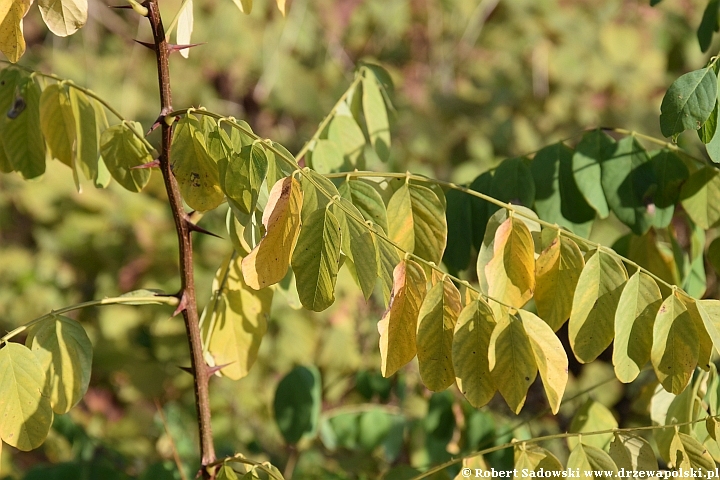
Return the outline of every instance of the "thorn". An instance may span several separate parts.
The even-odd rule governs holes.
[[[135,169],[146,169],[158,167],[160,166],[160,162],[159,159],[156,159],[152,161],[144,164],[135,166],[130,168],[130,169],[134,170]]]
[[[188,215],[185,215],[185,220],[187,224],[190,231],[193,231],[211,236],[222,239],[222,237],[211,232],[197,225],[191,221]]]
[[[194,373],[192,368],[190,367],[186,367],[178,366],[178,368],[185,372],[190,374],[193,375]]]
[[[171,53],[182,50],[191,48],[197,46],[203,45],[206,43],[202,43],[188,44],[184,45],[168,44],[168,51]]]
[[[137,40],[133,40],[137,43],[153,51],[156,51],[156,47],[154,43],[144,42]]]
[[[207,366],[208,375],[211,376],[225,367],[229,365],[234,362],[230,362],[225,364],[213,366]]]
[[[176,309],[173,314],[173,317],[186,310],[187,306],[187,300],[184,290],[183,292],[178,305]]]

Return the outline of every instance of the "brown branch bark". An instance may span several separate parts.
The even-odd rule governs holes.
[[[213,475],[207,468],[216,458],[212,435],[209,396],[209,384],[210,372],[203,355],[194,281],[191,231],[190,224],[184,209],[178,184],[172,172],[170,164],[170,156],[172,136],[172,127],[164,121],[164,116],[172,110],[172,102],[169,69],[169,59],[170,49],[166,38],[157,0],[147,0],[143,5],[148,8],[148,17],[152,30],[157,62],[161,109],[159,119],[162,130],[162,149],[158,160],[176,227],[179,249],[181,288],[179,293],[180,303],[178,308],[182,310],[190,347],[200,442],[202,477],[209,480]]]

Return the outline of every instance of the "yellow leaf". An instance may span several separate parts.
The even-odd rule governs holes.
[[[193,0],[186,0],[179,14],[176,35],[176,41],[178,45],[186,45],[190,44],[194,25],[193,6]],[[180,54],[185,58],[189,58],[189,48],[180,50]]]
[[[710,369],[710,359],[713,349],[713,343],[706,327],[698,304],[696,300],[680,290],[676,290],[675,294],[686,307],[695,328],[698,338],[698,366],[706,371]]]
[[[403,260],[395,268],[393,274],[393,285],[389,308],[378,323],[378,329],[380,336],[381,370],[384,377],[389,377],[406,364],[417,354],[416,340],[418,315],[425,296],[427,279],[421,266],[411,260]]]
[[[676,395],[683,391],[690,379],[697,364],[699,351],[698,342],[698,336],[692,320],[686,308],[676,295],[671,295],[662,303],[656,318],[653,331],[653,343],[651,353],[651,360],[659,381],[665,390]]]
[[[302,207],[303,199],[299,182],[291,177],[286,177],[277,181],[271,190],[262,220],[266,230],[266,235],[242,262],[242,268],[243,276],[247,285],[256,290],[275,284],[284,278],[288,269],[292,253],[300,231],[300,215]]]
[[[486,302],[477,296],[476,299],[469,302],[459,315],[455,329],[452,348],[452,359],[458,388],[474,408],[480,408],[489,402],[495,393],[496,388],[489,371],[488,356],[489,343],[495,323],[493,312]],[[466,300],[470,295],[471,290],[466,289]]]
[[[535,286],[534,263],[534,243],[529,230],[523,221],[512,216],[500,225],[495,234],[493,259],[485,266],[485,273],[488,283],[488,295],[493,298],[515,307],[522,307],[532,296]]]
[[[56,35],[62,37],[71,35],[81,28],[87,22],[88,7],[87,0],[38,0],[38,5],[43,20],[51,31]]]
[[[519,310],[518,314],[529,339],[535,361],[542,379],[544,388],[553,414],[557,414],[559,409],[568,379],[568,359],[562,344],[549,325],[533,314],[527,311]]]
[[[12,63],[16,63],[24,53],[26,46],[23,34],[22,20],[27,13],[31,5],[31,0],[3,0],[0,4],[0,18],[2,18],[2,22],[0,22],[0,50]]]
[[[452,350],[455,325],[462,308],[461,303],[460,293],[450,279],[446,277],[434,285],[428,293],[420,309],[418,322],[417,343],[417,353],[421,378],[426,387],[433,391],[442,391],[452,384],[455,380],[452,357]]]
[[[536,262],[535,269],[536,287],[534,296],[538,314],[554,331],[558,330],[570,316],[572,301],[576,286],[584,265],[583,256],[575,242],[559,234],[552,242],[540,255]]]
[[[286,13],[286,0],[276,0],[277,6],[284,17]]]

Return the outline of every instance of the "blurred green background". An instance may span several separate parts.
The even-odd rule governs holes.
[[[388,69],[394,81],[391,160],[373,168],[416,172],[444,180],[468,182],[503,159],[532,152],[561,139],[577,140],[584,129],[598,126],[621,127],[661,138],[658,120],[660,101],[670,83],[681,74],[704,65],[708,57],[700,52],[695,35],[706,1],[666,0],[654,8],[645,1],[527,0],[293,0],[284,19],[271,1],[256,0],[251,16],[242,15],[230,0],[196,0],[194,41],[205,43],[191,50],[189,60],[174,54],[171,65],[174,107],[199,106],[248,121],[255,131],[297,152],[351,81],[358,61],[372,61]],[[406,478],[412,472],[494,443],[564,430],[586,395],[566,404],[557,418],[545,413],[546,401],[538,384],[531,389],[525,411],[516,419],[498,397],[481,411],[471,408],[454,387],[434,396],[420,384],[416,361],[389,380],[380,377],[377,327],[383,308],[376,300],[366,303],[345,269],[340,272],[336,304],[321,315],[292,309],[283,295],[275,295],[272,317],[256,364],[247,378],[237,382],[222,378],[212,380],[213,427],[219,456],[240,452],[294,472],[294,478]],[[0,330],[9,330],[55,308],[141,288],[159,288],[171,293],[178,289],[176,236],[157,171],[143,194],[132,194],[115,185],[100,192],[87,183],[76,193],[70,170],[54,161],[40,180],[25,182],[16,174],[0,175]],[[35,452],[23,453],[5,445],[0,460],[0,478],[181,479],[173,459],[177,454],[192,479],[199,463],[191,377],[177,368],[189,364],[183,324],[167,307],[92,308],[78,313],[96,349],[91,386],[84,400],[67,415],[58,416],[47,443]],[[156,66],[152,53],[134,41],[151,39],[148,23],[129,10],[115,10],[99,0],[90,0],[89,23],[73,37],[57,38],[47,32],[35,7],[23,24],[29,48],[21,64],[70,79],[97,92],[125,116],[149,127],[158,115]],[[316,365],[322,378],[322,412],[318,436],[302,440],[297,449],[286,446],[273,419],[273,398],[278,381],[296,365]],[[613,380],[590,393],[593,398],[614,409],[625,425],[646,424],[642,380],[625,387]],[[196,280],[202,308],[209,295],[212,275],[232,247],[229,241],[202,236],[196,239]],[[611,365],[597,361],[573,376],[565,397],[613,376]],[[224,208],[204,217],[202,227],[224,235]],[[497,469],[512,465],[511,450],[487,458]],[[181,2],[162,0],[161,7],[167,25]],[[687,134],[684,146],[700,155],[696,138]],[[564,460],[563,443],[548,446]],[[497,436],[523,420],[530,420],[511,433]],[[453,478],[452,469],[435,478]],[[607,235],[610,243],[620,231]]]

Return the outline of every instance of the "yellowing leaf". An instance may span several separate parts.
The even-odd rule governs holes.
[[[534,296],[538,314],[556,332],[570,316],[572,301],[576,286],[584,265],[584,259],[577,245],[571,240],[560,234],[552,242],[538,257],[535,266],[535,291]]]
[[[188,114],[179,121],[175,127],[172,144],[171,155],[172,171],[178,182],[184,201],[192,208],[199,211],[206,211],[215,208],[222,203],[224,196],[220,184],[218,165],[208,153],[200,124],[194,115]]]
[[[417,346],[416,342],[418,317],[421,305],[426,294],[426,287],[427,279],[421,266],[411,260],[403,260],[395,267],[392,293],[389,307],[378,324],[378,330],[380,334],[381,371],[384,377],[389,377],[411,360],[417,354]]]
[[[0,17],[2,20],[0,23],[0,50],[8,59],[11,63],[16,63],[25,52],[26,45],[23,34],[22,20],[29,10],[32,3],[30,0],[4,0],[0,6]]]
[[[233,0],[233,1],[240,11],[244,13],[249,15],[251,12],[253,4],[253,0]]]
[[[302,226],[292,257],[292,268],[297,280],[297,286],[299,297],[304,307],[314,311],[323,311],[335,301],[334,292],[339,266],[341,238],[341,229],[337,219],[329,209],[321,208],[312,213]]]
[[[512,216],[500,225],[495,234],[493,259],[485,266],[485,273],[488,283],[488,295],[502,302],[518,308],[523,306],[531,297],[535,288],[534,262],[534,243],[529,230],[522,221]]]
[[[87,0],[38,0],[38,5],[42,18],[52,33],[58,36],[63,37],[71,35],[81,28],[87,22],[88,7]]]
[[[717,169],[708,166],[700,169],[690,175],[688,179],[683,185],[680,192],[680,197],[682,205],[690,218],[700,227],[705,230],[714,226],[720,221],[720,174]]]
[[[461,311],[456,324],[452,346],[452,359],[458,388],[474,408],[480,408],[491,400],[495,392],[496,388],[489,371],[488,358],[489,343],[495,323],[493,312],[484,300],[479,297],[472,301]],[[470,296],[466,290],[466,298]]]
[[[392,289],[393,285],[393,271],[400,261],[396,248],[383,238],[385,235],[375,234],[378,255],[377,257],[378,273],[384,302],[387,307],[391,300]],[[376,232],[381,232],[381,230],[376,230]]]
[[[696,308],[701,317],[704,328],[708,333],[716,350],[720,351],[720,301],[713,299],[695,301]]]
[[[674,468],[687,472],[694,471],[701,471],[703,476],[707,477],[709,472],[714,472],[716,467],[715,462],[707,450],[698,440],[687,434],[676,431],[671,443],[670,450],[670,465]]]
[[[133,169],[132,167],[151,162],[152,158],[145,145],[131,129],[139,133],[141,126],[136,122],[127,122],[110,127],[103,132],[100,139],[101,145],[101,151],[104,162],[113,178],[126,189],[133,192],[138,192],[148,183],[151,173],[149,169]]]
[[[655,454],[652,449],[651,445],[643,438],[638,436],[625,433],[617,433],[610,445],[609,454],[617,466],[628,471],[654,471],[658,470],[658,465]]]
[[[574,415],[569,428],[569,432],[580,433],[607,430],[617,428],[618,424],[611,411],[602,404],[589,398],[578,411]],[[592,446],[599,449],[604,449],[609,444],[613,437],[612,433],[598,435],[584,436],[581,438],[583,444]],[[571,450],[581,443],[579,437],[568,437],[567,441],[568,446]]]
[[[191,37],[193,30],[194,23],[193,8],[193,0],[185,0],[184,5],[183,5],[178,17],[176,36],[176,41],[178,45],[189,45],[191,42]],[[189,58],[189,48],[180,50],[180,54],[185,58]]]
[[[516,478],[528,477],[522,474],[525,472],[544,472],[562,471],[563,467],[559,460],[549,451],[536,445],[524,443],[516,444],[514,451],[514,470],[521,474],[516,476]]]
[[[426,387],[433,391],[442,391],[452,384],[455,380],[452,357],[453,336],[457,319],[462,309],[460,293],[449,278],[445,278],[432,287],[425,298],[419,312],[417,339],[417,353],[421,378]]]
[[[568,380],[568,359],[562,344],[549,325],[530,312],[519,309],[518,314],[529,339],[535,361],[542,379],[544,388],[553,414],[557,414]]]
[[[611,478],[615,478],[618,472],[615,464],[610,456],[602,450],[594,446],[578,443],[572,450],[568,458],[567,467],[570,471],[578,470],[587,479],[597,479],[606,478],[606,472],[611,472],[607,476]],[[583,442],[585,439],[591,437],[583,437]]]
[[[0,351],[0,413],[0,437],[4,442],[21,450],[28,451],[37,448],[43,443],[49,432],[53,417],[53,413],[49,398],[43,394],[45,377],[41,364],[33,353],[23,345],[15,343],[7,343]]]
[[[655,317],[662,302],[662,297],[658,286],[650,276],[638,270],[628,281],[620,297],[615,315],[615,338],[613,350],[613,363],[616,376],[621,382],[628,383],[633,381],[650,358],[652,343],[652,334]]]
[[[64,316],[57,315],[32,329],[26,340],[27,346],[33,351],[46,375],[45,392],[49,397],[54,412],[60,414],[66,413],[81,400],[89,385],[93,352],[91,343],[84,329],[80,323]]]
[[[662,304],[656,317],[653,332],[653,343],[651,353],[651,360],[659,381],[665,390],[677,395],[682,392],[690,379],[697,364],[699,350],[698,343],[698,336],[691,318],[686,308],[676,295],[670,295]]]
[[[612,255],[600,249],[593,252],[581,274],[575,290],[568,332],[571,347],[577,359],[582,363],[587,363],[593,360],[609,346],[614,336],[614,319],[617,306],[622,290],[628,277],[624,266]]]
[[[704,370],[708,371],[710,367],[710,359],[713,352],[713,343],[711,338],[706,329],[704,321],[697,301],[680,290],[676,290],[675,293],[687,309],[698,336],[698,366]]]
[[[243,276],[247,285],[256,290],[275,284],[285,277],[300,229],[300,213],[302,209],[303,199],[299,182],[291,177],[285,177],[277,182],[272,188],[263,215],[263,224],[266,230],[265,236],[242,262],[242,268]]]
[[[519,413],[525,402],[528,388],[534,382],[538,371],[530,341],[522,325],[522,321],[513,315],[504,314],[496,317],[496,325],[491,336],[488,356],[490,373],[495,384],[511,410],[515,413]]]
[[[278,8],[282,14],[284,17],[286,13],[285,7],[286,3],[286,0],[276,0],[276,3]]]
[[[204,341],[217,366],[228,364],[219,371],[224,375],[235,380],[245,377],[256,360],[261,341],[267,329],[267,323],[273,296],[273,290],[269,288],[254,290],[248,287],[243,280],[241,269],[241,258],[230,256],[217,272],[213,285],[213,297],[206,313],[204,312],[202,321]]]

